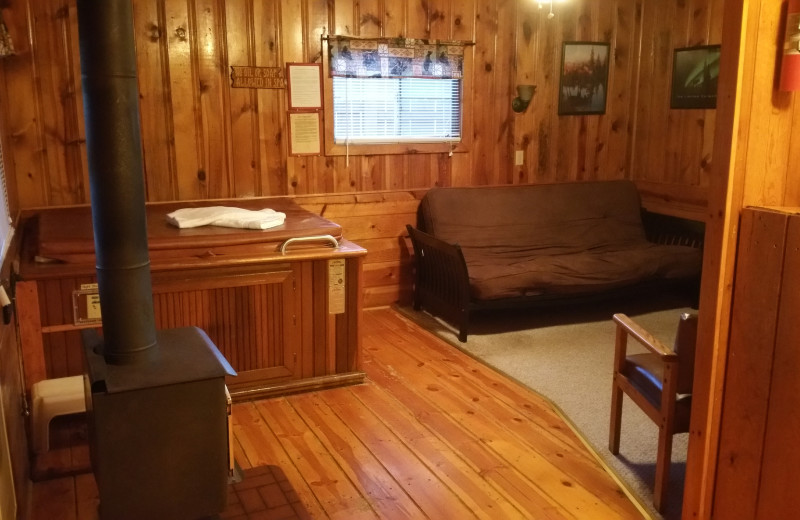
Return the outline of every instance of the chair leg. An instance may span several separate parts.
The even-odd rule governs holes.
[[[620,438],[623,397],[623,393],[616,383],[616,377],[612,383],[612,391],[609,436],[609,449],[612,454],[617,455],[619,452]]]
[[[672,433],[663,426],[659,428],[658,450],[656,464],[654,491],[654,506],[657,511],[661,512],[665,501],[667,488],[668,486],[671,461],[672,437]]]
[[[465,310],[461,310],[459,318],[459,322],[458,327],[459,329],[458,338],[461,343],[466,343],[467,341],[469,321],[469,312]]]

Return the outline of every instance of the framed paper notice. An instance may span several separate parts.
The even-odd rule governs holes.
[[[309,63],[287,63],[287,72],[289,96],[289,110],[317,110],[322,108],[322,69],[321,64]]]
[[[289,112],[289,119],[290,155],[317,155],[321,153],[321,145],[320,112]]]

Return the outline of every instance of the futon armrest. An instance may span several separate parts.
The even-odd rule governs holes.
[[[412,242],[415,258],[414,309],[426,308],[453,320],[459,324],[459,339],[466,342],[467,326],[470,303],[470,288],[468,271],[462,250],[458,244],[450,244],[408,225],[407,229]]]
[[[452,296],[462,300],[465,296],[468,300],[469,278],[466,264],[461,247],[457,244],[450,244],[429,234],[407,225],[407,229],[414,249],[416,265],[416,280],[418,285],[426,289],[435,287],[454,292]]]
[[[650,242],[667,245],[682,245],[702,249],[704,244],[705,226],[703,222],[695,221],[667,215],[650,212],[642,209],[642,220],[647,238]]]

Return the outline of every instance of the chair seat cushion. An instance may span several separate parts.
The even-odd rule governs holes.
[[[622,373],[655,408],[660,409],[661,395],[663,388],[663,364],[657,355],[650,353],[633,354],[626,357],[626,361]],[[677,394],[676,399],[675,424],[674,432],[683,432],[688,431],[691,405],[691,394]]]

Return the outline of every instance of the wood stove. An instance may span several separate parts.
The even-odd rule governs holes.
[[[156,332],[147,235],[132,9],[131,0],[78,0],[78,15],[82,81],[98,287],[102,314],[102,337],[92,330],[83,334],[86,359],[85,385],[92,465],[99,490],[99,512],[102,519],[193,519],[217,515],[225,509],[229,462],[229,441],[225,376],[236,373],[201,329],[190,327]]]
[[[85,378],[92,464],[100,498],[100,517],[104,519],[196,519],[214,515],[225,510],[229,469],[229,440],[225,376],[235,374],[205,333],[198,328],[188,327],[159,331],[156,336],[160,351],[159,358],[151,362],[129,365],[109,365],[97,351],[102,347],[102,339],[91,329],[84,334],[88,371]]]

